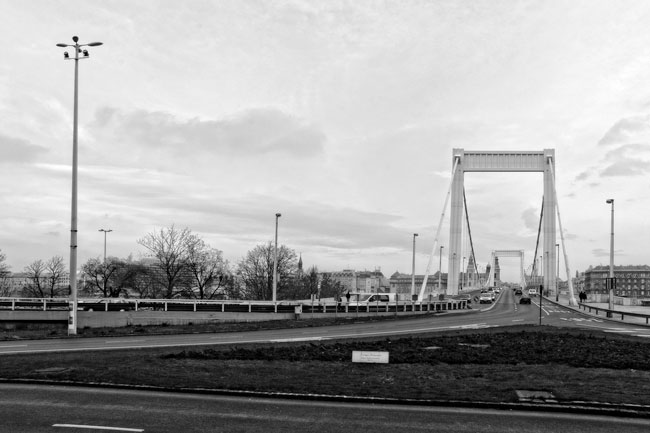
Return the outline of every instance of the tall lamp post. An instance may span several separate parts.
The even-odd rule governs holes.
[[[462,281],[461,285],[461,289],[463,289],[465,285],[465,277],[466,273],[465,264],[466,257],[463,257],[462,274],[462,276],[461,281]]]
[[[609,276],[609,311],[613,310],[614,282],[615,281],[614,276],[614,199],[607,199],[605,203],[611,204],[611,224],[610,247],[610,253]],[[606,314],[611,318],[611,311]]]
[[[72,192],[71,215],[70,265],[70,295],[68,327],[68,334],[77,334],[77,306],[78,302],[77,293],[77,280],[76,276],[77,264],[77,192],[78,150],[78,61],[89,57],[89,52],[81,47],[89,46],[91,47],[103,45],[101,42],[93,42],[86,44],[78,44],[78,36],[72,36],[73,44],[67,44],[61,43],[55,44],[59,47],[72,47],[74,50],[74,57],[70,57],[68,51],[64,52],[64,60],[75,60],[74,81],[74,97],[73,120],[73,149],[72,172]],[[80,58],[80,53],[83,54]]]
[[[105,290],[106,280],[105,276],[106,270],[106,249],[107,233],[114,231],[111,229],[102,229],[104,228],[97,230],[100,232],[104,232],[104,253],[103,258],[104,272],[102,285],[103,287],[104,292]]]
[[[442,254],[442,250],[444,247],[445,246],[440,246],[439,263],[439,270],[438,285],[439,295],[442,291],[441,290],[441,268]]]
[[[556,244],[556,256],[557,260],[556,271],[556,281],[555,285],[556,293],[556,302],[560,301],[559,300],[559,261],[560,263],[559,256],[559,244]]]
[[[277,273],[278,251],[277,247],[278,239],[278,220],[280,216],[281,218],[281,213],[276,213],[275,216],[276,217],[275,222],[275,240],[274,255],[273,278],[272,299],[275,304],[277,297]]]
[[[411,293],[411,297],[414,301],[416,299],[415,290],[415,256],[416,238],[418,235],[417,233],[413,233],[413,243],[412,264],[412,276]]]

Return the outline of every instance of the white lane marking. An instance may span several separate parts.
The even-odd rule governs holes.
[[[292,342],[309,341],[319,341],[323,339],[323,337],[297,337],[299,338],[294,338],[278,339],[270,340],[271,343]]]
[[[116,431],[137,432],[144,432],[144,429],[128,428],[102,426],[86,425],[66,424],[55,424],[51,425],[54,427],[73,428],[84,429],[107,430]]]
[[[512,322],[520,322],[524,321],[524,319],[513,319]]]
[[[0,346],[0,348],[6,348],[21,347],[25,347],[29,346],[26,344],[22,344],[24,345],[4,345]]]

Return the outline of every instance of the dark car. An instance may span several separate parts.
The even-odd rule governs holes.
[[[523,293],[521,289],[519,288],[517,288],[514,293],[516,294],[514,295],[522,295]]]
[[[529,297],[522,297],[519,302],[521,304],[531,304],[531,298]]]

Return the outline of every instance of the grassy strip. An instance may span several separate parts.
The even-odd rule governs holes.
[[[508,332],[501,330],[487,330],[399,339],[322,344],[249,345],[237,348],[198,347],[190,351],[168,348],[116,351],[0,356],[0,377],[11,379],[39,379],[157,386],[171,388],[197,388],[383,397],[411,399],[449,399],[465,401],[511,402],[517,401],[515,391],[521,389],[551,392],[558,401],[596,401],[620,404],[647,404],[650,399],[650,367],[643,362],[650,358],[650,343],[630,337],[610,337],[600,333],[570,331],[548,327],[517,327]],[[351,350],[389,350],[391,364],[359,364],[351,362]]]

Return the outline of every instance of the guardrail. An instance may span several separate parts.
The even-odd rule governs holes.
[[[314,302],[308,303],[297,301],[281,301],[277,302],[267,301],[215,300],[189,300],[104,298],[97,299],[82,298],[78,299],[78,309],[85,311],[137,311],[146,310],[169,311],[206,312],[265,313],[294,313],[298,314],[331,313],[349,313],[431,312],[467,309],[467,299],[452,299],[421,301],[397,301],[393,303],[375,303],[360,305],[351,305],[347,303],[335,302]],[[0,298],[0,310],[8,310],[12,311],[31,310],[52,311],[69,309],[69,298],[61,298],[43,299],[37,298]]]
[[[588,305],[584,303],[579,303],[578,307],[587,311],[591,313],[593,309],[596,313],[596,315],[599,315],[599,312],[605,312],[607,318],[609,318],[620,315],[620,320],[624,321],[625,316],[633,317],[644,318],[647,326],[649,323],[650,315],[638,313],[629,312],[618,310],[612,310]]]

